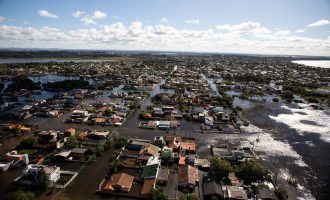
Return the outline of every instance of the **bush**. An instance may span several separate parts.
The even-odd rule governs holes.
[[[289,196],[288,195],[287,189],[286,191],[284,188],[279,188],[274,191],[276,196],[277,196],[279,200],[287,200]]]
[[[33,200],[35,199],[35,195],[31,192],[27,192],[20,190],[16,191],[15,192],[10,194],[8,199],[13,200]]]
[[[116,141],[115,148],[120,149],[126,145],[127,143],[127,138],[122,137],[120,138]]]
[[[278,98],[273,98],[273,100],[272,101],[276,103],[280,101],[279,100]]]
[[[28,137],[22,140],[21,143],[21,144],[23,148],[27,148],[28,149],[33,148],[33,146],[37,143],[37,139],[33,136],[29,136],[31,137]]]
[[[157,187],[151,190],[151,200],[167,200],[168,198],[167,194],[165,193],[163,188],[161,187]]]
[[[231,165],[227,160],[221,159],[217,157],[213,156],[214,157],[209,158],[210,165],[210,169],[209,171],[210,177],[214,177],[216,181],[220,182],[221,181],[226,177],[228,177],[229,173],[233,171],[233,169]]]
[[[253,160],[249,160],[242,163],[235,168],[235,172],[239,178],[243,179],[245,184],[251,184],[252,182],[256,182],[265,180],[265,177],[268,173],[267,169],[256,160],[252,159]]]

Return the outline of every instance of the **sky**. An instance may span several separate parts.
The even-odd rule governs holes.
[[[315,55],[330,56],[330,0],[115,0],[0,0],[0,48],[50,48],[73,49],[138,50],[185,51],[200,52],[273,54],[286,55]]]

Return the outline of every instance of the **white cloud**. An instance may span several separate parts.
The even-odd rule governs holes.
[[[72,12],[72,16],[76,18],[80,18],[81,16],[85,14],[85,12],[78,10],[76,11],[73,13]]]
[[[302,33],[306,31],[303,29],[299,29],[295,31],[297,32],[295,33]]]
[[[319,20],[313,23],[307,25],[307,27],[315,27],[324,26],[330,24],[330,21],[328,20],[323,19]]]
[[[290,54],[323,55],[330,55],[330,37],[322,39],[298,36],[291,32],[284,30],[272,30],[268,29],[257,22],[246,22],[234,25],[223,25],[208,29],[200,30],[190,30],[177,28],[163,24],[153,26],[145,25],[139,21],[135,21],[128,25],[119,22],[93,28],[87,28],[77,29],[65,32],[55,28],[45,27],[39,29],[30,27],[23,27],[0,25],[0,47],[30,47],[65,48],[75,47],[76,48],[101,49],[113,49],[132,50],[136,49],[157,50],[197,51],[206,52],[223,52],[246,53]],[[80,20],[86,20],[87,24],[97,23],[90,17],[83,16]]]
[[[256,22],[249,21],[240,24],[234,25],[224,24],[226,25],[220,25],[216,26],[216,29],[219,30],[226,30],[234,34],[252,34],[256,36],[264,37],[266,34],[270,34],[272,31],[262,26],[260,23]]]
[[[5,17],[0,16],[0,23],[2,23],[7,19]]]
[[[39,10],[38,13],[40,16],[45,17],[56,19],[60,18],[56,15],[51,13],[46,10]]]
[[[289,30],[280,30],[274,33],[274,34],[279,36],[288,35],[289,35],[291,31]]]
[[[92,24],[96,24],[96,23],[92,17],[91,19],[91,17],[87,15],[85,16],[82,18],[81,17],[81,22],[83,22],[83,24],[87,26],[88,25]]]
[[[185,20],[185,23],[192,24],[199,24],[200,23],[199,19],[188,19],[190,20]]]
[[[101,11],[97,10],[93,13],[95,14],[91,17],[94,19],[102,19],[106,17],[107,15],[107,14]]]
[[[161,20],[160,18],[160,22],[164,23],[168,23],[170,21],[166,18],[162,18]]]
[[[103,12],[98,10],[94,11],[93,15],[91,16],[82,11],[81,11],[78,10],[71,14],[75,17],[78,18],[80,18],[80,21],[85,25],[97,24],[96,20],[99,20],[104,18],[108,15],[107,14]]]

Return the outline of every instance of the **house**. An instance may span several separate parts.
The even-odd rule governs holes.
[[[154,143],[153,141],[154,145],[155,145],[161,148],[164,146],[165,142],[164,137],[162,136],[156,136],[154,139]]]
[[[97,125],[104,125],[106,123],[106,119],[103,117],[97,117],[93,119],[94,124]]]
[[[34,176],[39,173],[42,169],[45,172],[47,179],[49,182],[54,183],[60,178],[60,167],[54,166],[37,165],[31,164],[33,165],[28,165],[26,169],[23,171],[23,175],[14,180],[16,181],[21,180],[21,184],[25,185],[29,185],[33,184],[33,180],[29,178],[23,178],[26,177],[30,177]]]
[[[180,155],[178,164],[182,166],[185,165],[186,165],[186,157],[182,156],[181,157]]]
[[[166,144],[168,147],[173,149],[173,151],[178,151],[180,146],[181,138],[180,136],[166,135],[164,139],[166,143]]]
[[[195,167],[199,167],[197,168],[202,169],[206,170],[209,169],[210,165],[210,163],[208,159],[196,159],[195,163]]]
[[[152,164],[154,165],[149,165],[143,168],[143,170],[141,176],[142,179],[151,179],[149,178],[155,179],[157,176],[159,164]]]
[[[103,190],[115,192],[126,192],[126,193],[130,192],[131,189],[133,184],[134,177],[125,173],[118,173],[112,175],[109,182],[108,182],[104,185]]]
[[[158,173],[156,179],[157,184],[165,185],[167,184],[170,171],[168,168],[159,168]]]
[[[71,136],[69,135],[74,136],[76,132],[76,130],[74,128],[68,128],[64,133],[65,136]]]
[[[226,186],[222,186],[222,188],[224,191],[224,198],[230,200],[248,200],[247,193],[242,189],[236,186],[228,186],[224,185]]]
[[[236,173],[229,173],[228,178],[231,182],[231,185],[234,186],[239,186],[240,181],[238,179],[235,174]]]
[[[144,180],[142,188],[140,194],[143,195],[149,194],[154,187],[155,189],[155,183],[156,183],[155,179],[147,179],[145,180]]]
[[[190,165],[186,165],[184,166],[179,166],[178,171],[178,187],[181,189],[185,189],[192,190],[198,185],[199,179],[198,172],[197,168],[194,167]]]
[[[59,134],[59,132],[54,130],[49,130],[51,131],[42,131],[39,133],[38,134],[38,142],[42,144],[48,144],[55,143],[57,140],[57,138]]]
[[[98,139],[105,139],[110,133],[110,132],[105,130],[101,131],[97,130],[93,130],[95,131],[90,132],[89,137],[95,138]]]
[[[159,147],[152,144],[145,144],[141,149],[139,153],[141,155],[156,156],[160,155],[159,154],[160,149],[161,150]]]
[[[194,142],[181,142],[180,146],[181,147],[179,148],[187,154],[195,154],[196,152],[196,143]]]
[[[71,156],[75,159],[79,160],[83,160],[85,156],[85,154],[87,151],[87,149],[83,148],[75,148],[71,150]]]
[[[58,153],[54,155],[54,158],[59,159],[67,159],[71,153],[71,150],[63,150]]]
[[[169,121],[159,121],[158,124],[158,128],[160,129],[164,129],[165,130],[170,129],[171,122]]]
[[[267,189],[258,189],[257,196],[257,200],[276,200],[278,199],[275,194],[273,190]]]
[[[79,132],[78,136],[78,140],[83,141],[85,141],[87,138],[88,132],[86,131],[82,131],[80,132]]]
[[[214,181],[203,182],[203,189],[204,199],[206,200],[210,200],[214,198],[215,197],[217,197],[217,199],[223,199],[224,195],[224,192],[221,186]]]

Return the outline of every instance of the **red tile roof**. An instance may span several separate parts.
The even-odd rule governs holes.
[[[155,184],[155,179],[146,179],[143,184],[141,191],[142,196],[144,194],[149,194],[153,188]]]
[[[103,189],[106,190],[110,190],[112,191],[117,190],[125,192],[129,192],[131,188],[133,183],[134,177],[125,173],[118,173],[112,175],[109,182],[105,185]]]
[[[179,166],[178,173],[178,183],[179,185],[183,185],[190,184],[195,185],[197,180],[199,180],[198,175],[198,173],[197,168],[194,167],[190,165],[186,165],[184,166]]]

